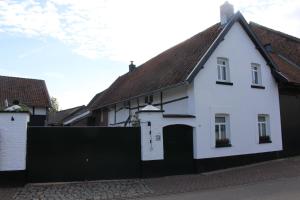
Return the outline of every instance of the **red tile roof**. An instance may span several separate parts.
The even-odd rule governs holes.
[[[101,107],[105,105],[124,100],[139,95],[184,82],[189,74],[194,68],[198,62],[222,30],[223,29],[219,23],[218,23],[185,41],[165,51],[138,67],[133,72],[129,72],[119,77],[105,92],[105,94],[93,102],[94,106]]]
[[[153,92],[157,90],[180,84],[185,82],[188,76],[196,66],[199,61],[205,54],[209,48],[218,37],[224,28],[218,23],[187,40],[167,50],[138,67],[133,72],[129,72],[120,77],[107,89],[102,93],[93,99],[91,108],[92,110],[126,100],[134,97]],[[288,78],[289,82],[300,83],[300,73],[296,65],[300,66],[300,52],[299,39],[259,25],[251,22],[250,27],[239,12],[235,19],[241,18],[243,23],[255,33],[258,39],[258,43],[266,44],[271,43],[276,53],[269,53],[268,60],[270,56],[283,76]],[[295,64],[294,66],[291,62]]]
[[[23,78],[14,77],[0,76],[0,108],[3,108],[5,105],[5,101],[7,98],[9,105],[13,105],[12,104],[14,100],[18,100],[21,104],[24,104],[28,106],[41,107],[49,107],[50,105],[50,100],[46,85],[44,80],[40,80]]]
[[[280,72],[287,78],[289,82],[300,84],[300,39],[286,34],[269,28],[263,26],[252,22],[249,24],[251,28],[256,34],[263,45],[271,44],[272,50],[273,51],[270,55],[277,66]]]

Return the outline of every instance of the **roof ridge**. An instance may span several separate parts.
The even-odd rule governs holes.
[[[139,67],[143,67],[144,64],[149,62],[154,59],[155,59],[163,54],[164,54],[183,44],[197,36],[198,36],[203,33],[211,29],[217,25],[221,23],[219,22],[216,23],[208,27],[200,32],[199,32],[196,34],[195,34],[187,39],[184,40],[180,42],[175,45],[172,46],[151,58],[143,63],[137,67],[135,68],[137,69],[132,72],[127,72],[119,76],[118,78],[123,77],[127,75],[135,73],[135,72],[141,68]]]
[[[44,81],[45,83],[45,80],[41,79],[32,78],[28,78],[22,77],[12,76],[0,75],[0,77],[12,78],[19,79],[33,80],[40,81]]]
[[[80,105],[82,106],[78,106],[66,109],[58,111],[56,112],[63,112],[75,109],[78,109],[85,106],[86,105]]]
[[[255,22],[250,21],[249,24],[251,25],[258,26],[262,28],[272,32],[276,34],[278,34],[282,36],[290,39],[295,40],[295,41],[300,43],[300,38],[298,38],[294,36],[284,33],[280,31],[275,30],[271,28],[264,26]]]

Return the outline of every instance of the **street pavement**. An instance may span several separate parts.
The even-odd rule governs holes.
[[[291,158],[276,160],[257,164],[204,174],[199,174],[143,179],[115,180],[71,183],[45,184],[28,184],[24,187],[20,188],[0,188],[0,200],[71,200],[91,200],[132,199],[143,199],[145,198],[156,199],[189,199],[275,199],[281,197],[284,199],[300,199],[299,193],[300,185],[300,157],[295,157]]]
[[[222,188],[218,188],[210,190],[193,192],[177,194],[166,195],[147,198],[143,198],[143,200],[205,200],[300,200],[300,177],[288,177],[290,178],[279,179],[261,182],[253,184],[240,185]]]

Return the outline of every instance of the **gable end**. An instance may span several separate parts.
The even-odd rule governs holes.
[[[223,30],[212,44],[204,55],[197,64],[192,71],[188,76],[186,80],[190,83],[192,82],[198,73],[218,46],[224,39],[224,38],[235,22],[239,22],[249,37],[255,45],[256,48],[267,62],[267,64],[271,69],[272,74],[276,80],[278,80],[286,82],[288,80],[280,73],[279,73],[275,64],[262,45],[252,30],[250,29],[248,24],[243,16],[240,12],[237,12],[233,18],[231,20],[225,27]]]

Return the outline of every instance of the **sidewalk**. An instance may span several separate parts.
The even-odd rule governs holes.
[[[294,177],[278,179],[249,184],[243,185],[238,185],[229,187],[212,189],[200,191],[175,194],[157,196],[153,197],[143,198],[143,200],[197,200],[201,199],[208,200],[241,200],[239,199],[248,200],[282,200],[286,199],[291,200],[300,200],[300,176]]]

